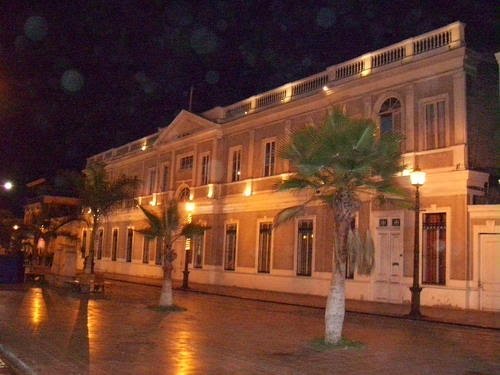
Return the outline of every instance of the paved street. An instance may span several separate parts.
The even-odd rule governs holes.
[[[47,374],[318,374],[435,374],[492,375],[500,373],[500,334],[498,330],[474,328],[351,313],[346,316],[345,337],[365,344],[362,348],[320,351],[310,344],[323,335],[323,310],[192,292],[175,291],[175,298],[178,305],[185,307],[186,311],[166,314],[149,307],[158,300],[159,291],[157,287],[132,284],[114,281],[106,287],[106,298],[86,299],[55,288],[1,287],[0,292],[0,346],[7,355],[16,357],[26,373]]]

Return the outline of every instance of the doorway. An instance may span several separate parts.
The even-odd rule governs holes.
[[[374,218],[376,221],[376,235],[375,244],[376,248],[375,275],[374,300],[395,303],[402,303],[402,297],[403,299],[401,280],[402,282],[403,256],[402,227],[402,215],[401,213],[379,215]]]

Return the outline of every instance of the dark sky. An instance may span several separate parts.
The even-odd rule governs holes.
[[[2,0],[0,5],[0,181],[10,177],[20,185],[39,177],[49,177],[62,168],[82,169],[86,157],[153,132],[169,123],[180,110],[187,107],[190,86],[194,85],[194,112],[200,112],[217,105],[226,105],[263,91],[320,71],[332,65],[458,20],[465,22],[468,45],[477,50],[492,53],[499,50],[497,1],[332,1],[245,1],[77,0]]]

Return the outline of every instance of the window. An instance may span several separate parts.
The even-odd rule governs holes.
[[[235,267],[237,236],[237,224],[227,224],[225,234],[225,240],[224,263],[224,270],[230,270],[234,271]]]
[[[132,258],[133,242],[133,230],[132,228],[128,228],[127,231],[127,236],[126,255],[126,260],[127,262],[131,262]]]
[[[258,261],[258,273],[270,273],[271,253],[272,227],[271,222],[259,223],[259,238]]]
[[[154,193],[156,188],[156,169],[151,169],[149,170],[148,183],[148,187],[147,194],[150,195]]]
[[[144,236],[143,247],[143,253],[142,262],[146,264],[150,263],[149,262],[150,252],[151,238],[147,236]]]
[[[265,150],[264,171],[264,176],[271,176],[275,174],[275,162],[276,146],[276,142],[274,141],[269,141],[265,143]]]
[[[353,279],[354,277],[354,270],[355,266],[351,261],[349,252],[348,251],[346,256],[345,271],[345,278],[348,279]],[[356,220],[354,217],[351,222],[350,228],[353,232],[357,230],[356,227]]]
[[[401,105],[398,99],[392,97],[386,100],[385,100],[381,107],[379,112],[380,122],[380,130],[381,134],[394,133],[401,134],[402,129],[401,126]]]
[[[111,259],[112,261],[116,261],[117,257],[118,236],[118,229],[113,229],[112,236],[112,250]]]
[[[162,265],[163,256],[162,251],[163,247],[162,244],[162,240],[161,238],[157,238],[156,244],[155,263],[157,265]]]
[[[192,243],[191,241],[192,246],[193,256],[193,266],[196,268],[202,268],[203,263],[204,241],[204,233],[200,234],[197,234],[192,237]]]
[[[191,170],[193,166],[193,157],[191,154],[190,156],[182,157],[180,160],[180,169],[183,170]]]
[[[446,213],[431,213],[423,215],[423,229],[422,260],[423,265],[422,274],[423,283],[430,284],[445,285],[446,281]]]
[[[445,100],[440,100],[434,102],[425,104],[424,108],[425,122],[425,149],[429,150],[431,149],[445,147],[446,145],[446,136],[445,113]]]
[[[87,230],[84,229],[82,233],[81,253],[81,257],[84,258],[85,258],[87,250]]]
[[[241,178],[241,149],[236,149],[231,152],[231,182],[239,181]]]
[[[102,258],[103,248],[103,243],[104,231],[105,230],[101,229],[98,231],[98,235],[97,252],[97,259],[101,259]]]
[[[201,164],[201,185],[206,185],[209,183],[210,177],[210,159],[209,155],[205,155],[202,157]]]
[[[165,166],[163,166],[162,185],[162,191],[164,192],[169,190],[169,168],[166,164]]]
[[[178,201],[188,201],[190,198],[190,190],[188,187],[184,187],[179,193],[178,197]]]
[[[313,241],[314,236],[313,231],[313,220],[308,219],[306,220],[299,220],[298,224],[297,255],[297,269],[296,273],[300,276],[311,276],[312,272],[312,263]]]

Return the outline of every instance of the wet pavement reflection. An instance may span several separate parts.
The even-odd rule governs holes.
[[[63,290],[47,287],[0,288],[0,342],[37,373],[42,374],[259,374],[424,374],[428,373],[451,374],[489,374],[500,373],[500,338],[499,331],[353,314],[346,315],[345,334],[349,339],[364,342],[363,349],[318,351],[311,346],[312,341],[323,336],[323,310],[319,309],[254,301],[182,291],[175,291],[175,300],[178,305],[185,307],[187,311],[166,313],[150,307],[158,300],[159,288],[112,281],[106,288],[106,296],[102,298],[87,298]]]

